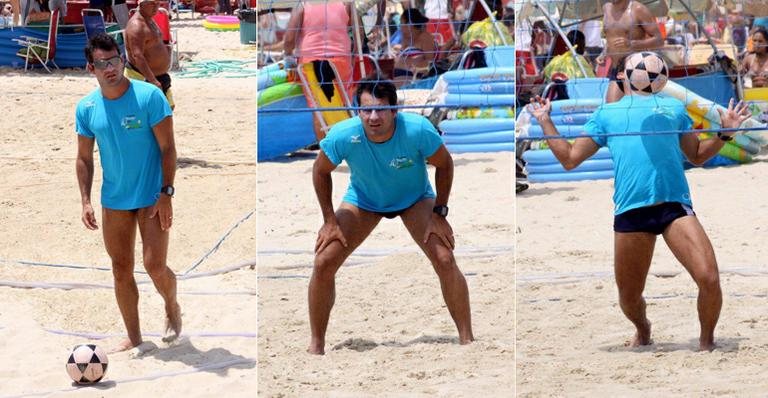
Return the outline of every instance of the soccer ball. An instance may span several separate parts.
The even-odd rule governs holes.
[[[72,351],[67,362],[66,367],[67,372],[74,382],[81,384],[89,384],[98,382],[103,378],[106,372],[108,364],[108,359],[106,354],[101,348],[91,344],[77,345]]]
[[[631,89],[635,92],[644,95],[655,94],[659,92],[663,89],[667,82],[669,73],[667,65],[660,56],[652,52],[640,52],[632,54],[628,57],[625,63],[625,73]]]

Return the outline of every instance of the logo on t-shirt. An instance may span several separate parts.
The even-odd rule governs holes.
[[[394,168],[399,170],[402,169],[409,168],[414,166],[414,164],[413,160],[412,160],[407,157],[403,156],[401,157],[393,158],[389,165]]]
[[[141,120],[139,119],[134,115],[128,115],[123,118],[121,124],[122,127],[127,130],[141,128]]]
[[[350,143],[352,144],[356,144],[361,143],[360,135],[352,135],[350,138]]]

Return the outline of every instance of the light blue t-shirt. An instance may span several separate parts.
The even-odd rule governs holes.
[[[333,164],[338,165],[345,159],[351,171],[350,184],[343,201],[365,210],[376,212],[393,212],[405,209],[422,199],[435,197],[427,174],[426,159],[434,154],[442,144],[442,140],[437,131],[427,119],[417,114],[399,112],[396,116],[396,125],[394,134],[387,142],[377,143],[368,140],[359,117],[348,119],[333,126],[329,133],[320,143],[321,149]]]
[[[76,110],[76,132],[84,137],[95,138],[99,149],[103,175],[103,182],[101,190],[101,203],[103,207],[118,210],[131,210],[151,206],[156,202],[163,180],[160,150],[152,128],[166,118],[172,116],[172,112],[162,91],[152,84],[130,79],[130,87],[120,98],[112,100],[103,97],[99,88],[79,101]]]
[[[692,206],[688,185],[684,173],[683,162],[684,156],[680,147],[681,134],[665,134],[653,135],[637,135],[592,137],[599,146],[608,146],[614,162],[615,190],[613,198],[617,215],[633,209],[648,206],[662,202],[677,202]],[[622,133],[686,131],[691,129],[692,123],[683,103],[676,99],[657,95],[646,96],[634,95],[627,95],[617,102],[603,105],[598,108],[585,125],[586,132],[590,134],[618,134]]]

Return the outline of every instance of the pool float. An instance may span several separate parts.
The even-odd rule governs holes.
[[[559,162],[554,155],[551,150],[547,149],[548,150],[533,150],[525,151],[522,156],[525,161],[530,164],[552,164],[556,162]],[[596,153],[588,159],[612,159],[609,149],[606,147],[601,147]]]
[[[514,126],[513,119],[503,118],[491,118],[487,119],[461,119],[445,120],[439,123],[439,129],[447,134],[468,134],[485,132],[502,131],[506,130],[510,131],[514,130]]]
[[[508,142],[486,143],[458,144],[445,144],[450,153],[462,153],[487,152],[514,151],[515,145],[513,141]]]
[[[503,143],[507,142],[512,144],[514,141],[514,133],[513,129],[508,131],[496,131],[476,133],[455,135],[443,135],[443,142],[446,144],[480,144]]]
[[[449,84],[447,88],[448,93],[455,94],[515,94],[515,82],[490,82],[488,83],[455,84]]]
[[[614,177],[613,170],[603,170],[599,171],[570,172],[560,173],[550,173],[532,174],[528,175],[528,181],[536,183],[551,182],[576,181],[587,180],[612,179]]]
[[[575,168],[569,171],[565,170],[559,161],[555,161],[555,163],[528,163],[525,167],[529,174],[556,173],[584,172],[587,171],[598,171],[613,170],[613,160],[609,158],[607,159],[588,159]]]
[[[487,106],[515,106],[515,94],[496,94],[492,95],[488,94],[453,94],[449,93],[445,99],[445,104],[470,107]]]
[[[456,70],[447,72],[442,75],[442,79],[449,84],[473,84],[482,83],[505,82],[515,82],[515,67],[485,67],[487,68],[466,69]]]

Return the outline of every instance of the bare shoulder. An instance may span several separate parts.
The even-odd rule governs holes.
[[[632,1],[631,4],[633,13],[641,19],[645,20],[649,19],[653,19],[655,23],[655,18],[652,14],[650,10],[646,5],[639,1]]]

